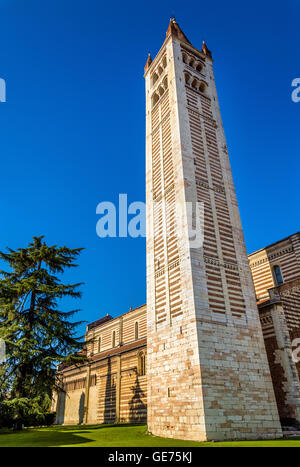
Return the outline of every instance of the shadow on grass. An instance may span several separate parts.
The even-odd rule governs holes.
[[[90,439],[89,434],[96,430],[117,428],[124,427],[131,428],[129,427],[146,426],[141,424],[103,424],[99,425],[84,425],[56,426],[33,428],[26,428],[22,431],[4,430],[0,430],[0,447],[48,447],[77,445],[95,442],[95,439]],[[111,436],[114,436],[112,432]]]
[[[146,427],[145,423],[122,423],[120,424],[111,424],[89,425],[58,425],[47,427],[47,430],[60,431],[73,431],[82,430],[82,432],[90,430],[94,430],[112,428],[133,427],[144,426]],[[1,430],[0,433],[1,435]]]
[[[212,442],[200,443],[162,438],[147,435],[147,430],[146,425],[140,425],[139,429],[136,424],[120,424],[118,425],[98,425],[82,426],[78,425],[65,427],[51,427],[24,429],[23,431],[15,432],[17,431],[0,430],[0,447],[60,447],[64,446],[83,447],[95,446],[104,447],[120,446],[129,447],[189,447],[193,446],[204,447],[300,447],[299,437],[293,437],[286,439],[258,441],[226,442]]]
[[[92,442],[93,440],[88,438],[87,436],[76,436],[81,433],[88,434],[86,431],[82,432],[71,433],[65,432],[34,430],[25,430],[21,432],[12,432],[6,433],[2,437],[2,433],[0,433],[0,447],[16,447],[20,446],[25,447],[50,447],[71,445],[75,445]]]

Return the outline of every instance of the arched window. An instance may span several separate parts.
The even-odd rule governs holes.
[[[206,87],[205,83],[201,82],[199,86],[199,90],[200,92],[205,93],[206,91]]]
[[[166,90],[162,87],[164,86],[159,86],[158,91],[161,97],[164,93],[165,91]]]
[[[194,66],[194,58],[191,58],[189,62],[189,66],[192,67]]]
[[[139,337],[139,323],[137,322],[135,322],[135,339],[136,341]]]
[[[152,79],[152,84],[154,85],[158,78],[158,74],[156,73],[154,73]]]
[[[140,352],[138,356],[138,374],[139,376],[143,376],[146,375],[146,356],[145,352]]]
[[[168,87],[168,77],[166,76],[163,81],[162,83],[165,89],[169,88]]]
[[[201,72],[203,67],[202,68],[202,64],[200,63],[198,63],[196,67],[196,70],[199,72]]]
[[[163,67],[166,68],[167,64],[167,60],[165,56],[163,59],[163,63],[162,61],[163,65]]]
[[[187,73],[185,73],[185,83],[188,84],[189,84],[189,83],[191,76]]]
[[[157,103],[159,99],[159,96],[156,92],[152,97],[152,107],[154,107]]]
[[[112,347],[114,348],[116,345],[116,333],[117,332],[113,331],[112,336]]]
[[[196,78],[194,79],[193,80],[191,84],[192,87],[195,88],[197,87],[197,83],[198,83]]]
[[[182,55],[182,59],[184,63],[187,63],[187,56],[184,52]]]
[[[280,267],[281,266],[275,265],[273,269],[274,273],[274,275],[276,286],[279,286],[283,284],[283,280]]]

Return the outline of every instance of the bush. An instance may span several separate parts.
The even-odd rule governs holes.
[[[50,426],[54,424],[56,413],[54,412],[45,412],[47,413],[37,414],[33,414],[26,417],[24,421],[24,426],[30,427],[35,426],[33,427],[44,426]]]
[[[49,413],[45,413],[45,425],[50,426],[54,424],[56,416],[56,412],[47,412]]]
[[[14,424],[14,416],[13,409],[9,406],[6,404],[2,402],[0,402],[0,428],[12,428]]]
[[[22,425],[28,427],[35,426],[33,427],[42,426],[49,426],[54,424],[56,412],[46,412],[40,409],[35,402],[28,399],[14,399],[0,402],[0,428],[10,428],[21,429]]]

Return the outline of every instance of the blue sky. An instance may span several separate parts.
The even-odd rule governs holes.
[[[248,252],[253,251],[299,230],[299,138],[300,104],[291,102],[292,80],[300,76],[299,22],[300,8],[298,0],[283,2],[196,2],[102,2],[94,0],[44,0],[0,0],[0,77],[7,81],[7,103],[0,103],[1,186],[0,211],[1,218],[0,249],[25,246],[33,235],[45,235],[48,242],[73,247],[86,247],[80,258],[80,267],[66,275],[67,281],[84,282],[82,303],[73,305],[83,308],[77,318],[92,321],[109,312],[114,316],[146,302],[145,239],[101,239],[96,236],[96,205],[102,201],[117,201],[119,193],[128,193],[128,202],[145,200],[145,110],[143,68],[149,51],[155,56],[164,39],[170,16],[174,15],[185,33],[195,47],[200,47],[204,38],[214,55],[216,81]]]

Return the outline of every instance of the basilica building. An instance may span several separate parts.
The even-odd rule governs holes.
[[[59,365],[58,374],[62,389],[58,396],[56,393],[53,407],[57,412],[57,424],[99,423],[147,423],[147,315],[146,304],[115,318],[108,315],[88,325],[86,335],[88,354],[88,362],[80,367]],[[249,261],[256,293],[258,309],[279,413],[283,426],[298,425],[300,421],[300,351],[293,357],[295,350],[300,347],[300,232],[249,255]],[[180,351],[180,335],[178,341],[178,351]]]
[[[135,423],[147,422],[149,432],[157,436],[201,441],[212,440],[274,438],[282,436],[282,425],[297,425],[300,421],[300,367],[296,357],[297,339],[300,335],[300,233],[296,234],[247,256],[215,84],[212,54],[204,41],[200,50],[192,45],[173,17],[161,48],[154,59],[149,55],[145,68],[146,116],[147,276],[147,304],[114,318],[108,315],[88,325],[86,333],[87,362],[79,366],[58,365],[57,378],[61,389],[55,396],[54,405],[58,424]],[[190,230],[198,217],[189,212],[188,206],[204,206],[202,218],[203,241],[198,245],[191,241]]]

